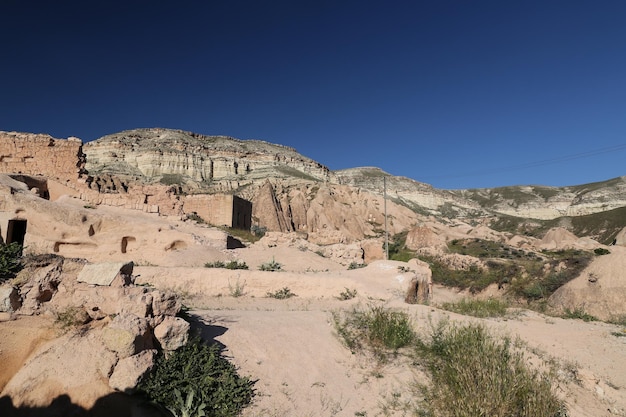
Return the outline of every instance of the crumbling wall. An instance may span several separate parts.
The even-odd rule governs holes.
[[[39,177],[26,181],[52,201],[63,195],[71,195],[85,201],[85,207],[103,205],[118,207],[158,214],[180,216],[195,212],[211,224],[250,229],[252,207],[251,203],[233,195],[207,195],[181,196],[175,187],[158,184],[144,184],[139,181],[123,179],[115,175],[103,174],[93,177],[85,169],[86,157],[82,149],[82,141],[76,138],[56,139],[48,135],[0,131],[0,173],[27,175]],[[11,193],[10,187],[3,192]],[[40,177],[40,183],[34,183]]]
[[[79,138],[56,139],[48,135],[13,132],[0,132],[0,172],[42,176],[58,179],[64,181],[75,181],[84,173],[85,157],[82,151],[82,142]]]

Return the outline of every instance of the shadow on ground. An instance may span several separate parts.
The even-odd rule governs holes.
[[[107,417],[111,416],[122,417],[129,417],[139,415],[147,417],[162,417],[161,412],[141,397],[137,396],[133,396],[121,393],[113,393],[98,399],[91,409],[86,409],[72,402],[69,396],[65,395],[61,395],[56,398],[47,406],[43,407],[15,406],[10,397],[6,396],[0,398],[0,414],[3,417]]]

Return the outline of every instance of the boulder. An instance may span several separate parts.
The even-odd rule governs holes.
[[[154,291],[151,293],[152,297],[152,312],[153,316],[176,316],[182,307],[181,302],[179,301],[174,293],[166,293],[159,291]]]
[[[133,262],[111,262],[107,263],[97,263],[85,265],[79,274],[77,280],[84,283],[101,286],[124,286],[132,283]]]
[[[148,372],[154,367],[154,359],[157,353],[156,349],[148,349],[126,358],[119,360],[112,373],[109,379],[109,386],[115,390],[128,393],[132,393],[143,377]]]
[[[143,350],[152,348],[152,341],[150,329],[148,322],[145,318],[140,318],[134,315],[128,314],[118,314],[102,332],[102,339],[106,348],[118,354],[119,358],[125,358],[137,354]]]
[[[159,325],[154,328],[154,335],[160,344],[162,349],[168,351],[173,351],[187,344],[189,334],[190,324],[182,318],[167,316]]]

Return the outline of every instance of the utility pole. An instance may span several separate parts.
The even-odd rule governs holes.
[[[384,206],[385,228],[385,260],[389,260],[389,248],[388,235],[387,214],[387,204],[386,183],[386,176],[383,176],[383,180],[384,202]]]

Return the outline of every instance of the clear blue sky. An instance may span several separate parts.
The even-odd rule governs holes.
[[[57,137],[77,136],[86,141],[123,130],[142,127],[164,127],[246,139],[260,139],[292,147],[332,169],[373,166],[442,188],[471,188],[526,184],[573,185],[626,176],[626,0],[424,1],[213,1],[55,1],[1,0],[0,9],[0,129],[44,133]]]

